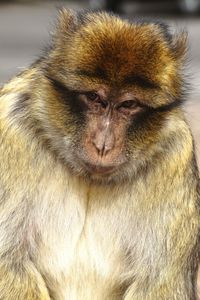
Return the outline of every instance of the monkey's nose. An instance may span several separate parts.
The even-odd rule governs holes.
[[[113,149],[114,145],[114,138],[113,134],[109,133],[110,134],[98,133],[95,137],[92,142],[99,156],[103,157],[104,156],[105,156]]]

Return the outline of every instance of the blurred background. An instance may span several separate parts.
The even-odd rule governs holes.
[[[69,7],[78,10],[83,8],[102,9],[107,9],[116,12],[124,17],[131,19],[144,17],[164,20],[171,25],[172,30],[187,29],[189,36],[189,49],[188,62],[186,68],[186,73],[191,84],[188,101],[185,105],[185,109],[186,115],[191,125],[195,141],[199,165],[200,167],[200,0],[140,0],[123,0],[119,1],[111,0],[100,0],[54,1],[48,0],[34,1],[28,0],[14,1],[10,0],[4,1],[0,0],[0,87],[13,76],[25,68],[34,61],[38,57],[48,41],[49,35],[53,27],[58,9],[63,6]]]

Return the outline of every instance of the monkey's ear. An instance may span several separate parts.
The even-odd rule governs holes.
[[[173,56],[176,62],[184,63],[187,57],[188,43],[188,35],[186,31],[185,30],[179,31],[172,33],[169,26],[162,22],[156,22],[155,25],[158,26],[159,30],[162,34],[169,46],[172,50],[173,52]]]
[[[75,11],[74,11],[70,9],[63,8],[63,9],[59,11],[58,18],[55,35],[54,35],[56,40],[58,40],[61,38],[66,38],[70,35],[76,30],[77,26],[77,17]]]
[[[175,34],[174,35],[172,39],[172,46],[174,54],[175,59],[179,62],[181,63],[185,62],[186,58],[187,58],[188,42],[188,36],[186,31],[182,31],[181,33]]]

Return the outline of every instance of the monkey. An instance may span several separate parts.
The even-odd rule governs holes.
[[[187,36],[185,32],[172,33],[166,24],[155,21],[127,21],[116,15],[105,12],[81,11],[62,9],[48,50],[33,64],[2,87],[0,93],[0,300],[7,300],[192,300],[197,299],[197,270],[199,259],[199,231],[200,225],[199,202],[199,180],[192,135],[184,115],[183,104],[187,94],[187,86],[184,71],[187,49]]]

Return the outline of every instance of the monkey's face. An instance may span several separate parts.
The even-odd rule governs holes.
[[[67,163],[76,174],[80,174],[95,180],[103,182],[108,182],[125,179],[130,176],[130,163],[137,148],[134,136],[134,125],[138,124],[138,120],[148,109],[136,98],[136,94],[130,89],[123,90],[103,84],[92,84],[89,88],[84,87],[84,90],[69,90],[54,81],[50,93],[53,94],[56,89],[55,98],[51,96],[51,101],[48,108],[49,118],[54,129],[57,128],[56,133],[52,140],[53,145],[57,143],[54,138],[58,139],[57,132],[62,143],[59,142],[59,149],[56,149],[67,162]],[[136,168],[136,161],[133,166]]]
[[[78,22],[73,21],[74,17],[65,11],[61,18],[60,31],[57,38],[55,48],[50,55],[50,59],[46,69],[47,77],[54,91],[49,92],[55,96],[50,98],[48,104],[49,118],[60,131],[65,141],[65,146],[62,145],[62,154],[74,171],[88,176],[93,179],[104,180],[119,180],[131,177],[153,154],[160,145],[162,127],[165,122],[174,103],[180,103],[182,77],[180,73],[181,60],[183,56],[185,47],[185,40],[183,36],[175,40],[162,25],[152,23],[132,24],[104,13],[93,13],[83,15]]]
[[[82,132],[80,139],[79,146],[75,152],[76,158],[85,170],[94,176],[109,176],[114,173],[119,173],[120,168],[124,166],[128,161],[128,156],[126,140],[128,130],[134,119],[143,109],[142,105],[140,105],[134,97],[134,94],[126,93],[119,94],[109,92],[104,88],[95,91],[83,92],[77,95],[80,107],[82,107],[84,115],[84,129],[80,131]]]

